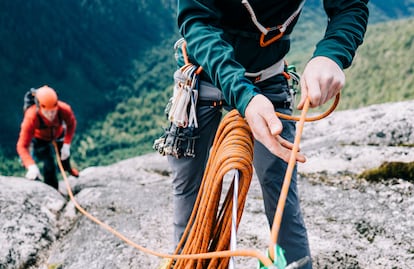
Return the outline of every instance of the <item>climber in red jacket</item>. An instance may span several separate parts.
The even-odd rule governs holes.
[[[56,141],[58,152],[64,168],[67,171],[73,176],[78,177],[80,172],[70,166],[70,145],[76,129],[76,118],[70,106],[66,103],[58,100],[55,90],[47,86],[43,86],[35,91],[35,104],[31,106],[25,111],[17,144],[17,151],[20,158],[27,171],[26,178],[32,180],[38,180],[42,177],[37,163],[43,162],[43,181],[58,190],[58,181],[56,173],[56,166],[54,158],[55,154],[52,141]]]

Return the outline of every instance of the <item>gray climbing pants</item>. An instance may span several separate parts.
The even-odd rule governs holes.
[[[173,172],[173,177],[174,243],[177,245],[181,238],[190,216],[196,199],[208,158],[210,148],[222,116],[221,109],[217,107],[201,106],[196,109],[199,126],[195,134],[199,136],[195,146],[196,158],[183,157],[178,159],[168,155],[168,160]],[[280,229],[278,243],[285,251],[285,255],[288,264],[306,256],[310,257],[310,253],[306,230],[301,212],[297,188],[296,169],[293,174]],[[270,227],[272,225],[287,165],[284,161],[270,153],[260,142],[254,140],[254,167],[260,183],[263,196],[265,213]],[[275,110],[287,114],[291,114],[291,108],[279,106],[289,99],[288,87],[286,81],[278,76],[258,84],[263,94],[269,98],[275,105]],[[282,120],[283,126],[282,137],[290,141],[294,141],[295,129],[295,122]],[[309,262],[304,268],[313,268]]]

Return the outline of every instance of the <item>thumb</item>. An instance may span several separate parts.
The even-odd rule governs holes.
[[[302,78],[300,81],[301,86],[301,97],[299,102],[297,106],[298,111],[299,110],[302,110],[305,102],[308,96],[308,89],[307,85],[305,81],[306,80]]]
[[[264,115],[264,119],[272,136],[276,136],[282,133],[283,126],[279,118],[278,118],[273,110],[271,110]]]

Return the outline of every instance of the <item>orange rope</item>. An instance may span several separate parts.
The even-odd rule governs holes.
[[[304,120],[306,122],[311,122],[316,121],[322,119],[326,117],[334,111],[339,103],[340,99],[340,93],[338,93],[335,97],[335,99],[331,106],[330,105],[329,109],[322,113],[318,115],[311,117],[305,117]],[[288,120],[298,121],[298,123],[301,119],[301,117],[299,117],[288,115],[282,113],[276,112],[276,115],[280,118]],[[303,111],[306,109],[302,109],[302,114],[303,116]],[[306,101],[309,102],[309,100]]]
[[[180,243],[177,248],[176,253],[182,248],[181,254],[199,253],[223,251],[229,249],[231,229],[231,221],[233,189],[233,181],[223,203],[221,210],[219,210],[219,206],[223,185],[223,178],[231,170],[236,169],[240,173],[238,194],[237,227],[240,222],[253,172],[252,161],[253,163],[253,141],[251,132],[247,123],[236,110],[232,110],[223,118],[215,137],[202,182],[190,219]],[[229,258],[223,259],[214,258],[209,260],[178,260],[173,268],[227,268]]]
[[[298,124],[294,141],[294,143],[288,164],[283,183],[277,206],[271,231],[271,240],[269,246],[269,250],[270,258],[274,260],[274,246],[276,245],[280,228],[280,226],[288,193],[293,171],[296,164],[296,157],[299,150],[299,147],[304,125],[306,118],[306,114],[309,108],[310,103],[309,99],[306,99]],[[339,101],[339,95],[337,99]]]
[[[265,266],[272,266],[273,264],[271,260],[260,252],[256,250],[240,250],[228,251],[228,250],[213,252],[206,253],[188,254],[173,255],[164,253],[157,252],[144,247],[134,242],[118,231],[114,228],[95,217],[84,209],[79,204],[76,200],[71,189],[67,176],[60,159],[58,152],[58,148],[56,142],[53,142],[54,147],[57,160],[57,163],[63,177],[70,199],[74,204],[77,209],[86,217],[104,229],[111,233],[118,238],[134,248],[147,254],[163,258],[176,259],[176,260],[187,259],[189,260],[194,259],[198,259],[229,258],[235,256],[254,257],[261,261]]]
[[[63,176],[70,199],[82,214],[129,245],[147,254],[171,259],[169,266],[173,266],[173,260],[177,260],[173,268],[202,268],[227,268],[229,258],[234,256],[255,257],[265,266],[269,267],[273,266],[272,260],[256,250],[244,249],[228,251],[231,231],[231,216],[233,189],[233,182],[227,194],[220,211],[218,207],[222,190],[223,177],[231,170],[236,169],[240,172],[239,182],[237,222],[236,227],[238,227],[242,214],[253,171],[252,165],[253,157],[253,140],[250,128],[247,123],[236,110],[232,110],[223,119],[217,132],[197,199],[189,222],[175,254],[169,254],[157,252],[144,247],[132,241],[112,227],[98,219],[81,207],[73,195],[59,155],[56,143],[54,145],[58,165]],[[298,130],[285,178],[272,229],[272,237],[270,249],[272,249],[277,239],[286,196],[291,176],[290,167],[295,165],[296,159],[295,154],[297,153],[304,122],[325,117],[333,111],[339,99],[339,94],[332,108],[318,117],[310,118],[305,118],[309,105],[309,101],[306,102],[299,122]],[[296,120],[298,118],[282,114],[280,117]],[[180,255],[177,250],[183,247]]]

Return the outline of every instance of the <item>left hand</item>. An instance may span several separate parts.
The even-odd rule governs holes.
[[[62,148],[61,149],[61,159],[62,161],[68,159],[70,155],[70,144],[63,144]]]
[[[309,61],[306,66],[300,80],[301,88],[301,99],[297,107],[299,109],[303,108],[306,98],[310,98],[310,107],[317,107],[322,105],[339,93],[345,84],[345,74],[335,61],[323,56],[317,56]]]
[[[290,156],[293,148],[293,144],[287,140],[283,139],[280,135],[282,133],[283,125],[275,113],[273,105],[264,95],[258,94],[252,98],[245,110],[245,118],[249,125],[255,139],[262,143],[271,153],[289,163]],[[306,159],[304,155],[299,152],[296,156],[296,161],[304,163]]]

